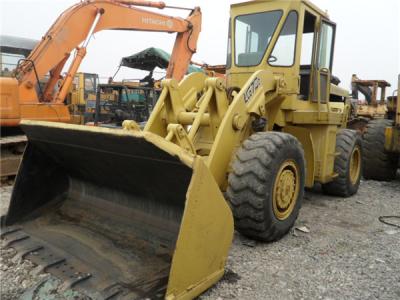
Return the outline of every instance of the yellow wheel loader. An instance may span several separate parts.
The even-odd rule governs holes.
[[[335,27],[326,14],[308,1],[254,1],[232,5],[231,12],[226,80],[206,77],[203,73],[192,73],[179,82],[173,79],[163,80],[161,95],[143,131],[133,121],[124,121],[124,130],[24,120],[21,125],[29,140],[16,181],[2,234],[6,244],[17,249],[22,257],[41,265],[42,269],[65,280],[65,287],[80,289],[101,299],[192,299],[217,282],[223,275],[234,228],[246,236],[263,241],[277,240],[290,230],[299,212],[305,187],[312,187],[316,182],[321,183],[325,192],[346,197],[356,193],[360,182],[362,149],[359,135],[354,131],[345,129],[350,105],[348,92],[330,83],[334,45]]]
[[[400,87],[400,75],[398,75],[398,80],[397,95],[394,94],[386,100],[387,112],[383,118],[371,120],[366,127],[365,133],[363,135],[363,143],[365,151],[363,159],[364,169],[363,176],[367,179],[386,181],[395,180],[400,161],[400,102],[398,94]]]

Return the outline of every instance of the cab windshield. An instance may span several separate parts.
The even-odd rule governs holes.
[[[255,66],[260,64],[277,26],[282,15],[282,11],[271,11],[265,12],[238,16],[235,20],[235,64],[240,67],[247,66]]]

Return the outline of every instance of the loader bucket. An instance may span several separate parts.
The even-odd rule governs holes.
[[[71,288],[82,291],[94,299],[190,299],[198,295],[219,280],[224,271],[224,267],[233,235],[233,224],[231,212],[203,159],[189,154],[177,146],[149,132],[130,132],[125,130],[33,121],[23,121],[22,126],[28,138],[28,143],[16,180],[8,212],[5,219],[1,234],[6,246],[15,248],[21,258],[30,260],[38,265],[38,271],[48,272],[63,280],[63,288]]]

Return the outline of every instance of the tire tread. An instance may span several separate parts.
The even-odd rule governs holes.
[[[364,170],[363,175],[365,179],[370,179],[382,181],[388,181],[393,180],[396,176],[396,172],[398,164],[398,156],[395,154],[387,152],[384,148],[385,138],[385,128],[388,127],[393,126],[393,121],[385,119],[377,119],[369,122],[365,133],[363,136],[364,156],[363,158],[364,164]]]
[[[285,147],[293,147],[299,149],[304,158],[303,148],[296,138],[288,134],[279,132],[262,132],[251,135],[243,144],[236,154],[236,159],[232,166],[232,171],[228,179],[228,187],[226,195],[233,212],[236,229],[243,234],[252,238],[264,241],[274,241],[285,235],[290,228],[283,230],[279,230],[265,219],[265,197],[269,195],[271,187],[267,183],[268,179],[274,175],[271,166],[278,152]],[[294,221],[297,217],[299,210],[293,210]],[[298,201],[301,201],[303,191],[301,191],[301,196]]]
[[[348,175],[348,169],[350,157],[353,150],[356,144],[359,144],[362,156],[362,151],[361,138],[358,132],[354,130],[348,129],[343,129],[338,132],[336,140],[336,150],[339,154],[335,159],[334,166],[334,170],[338,175],[334,180],[328,183],[322,185],[323,190],[326,194],[344,197],[348,197],[354,194],[358,190],[359,180],[356,186],[352,186],[349,182]]]

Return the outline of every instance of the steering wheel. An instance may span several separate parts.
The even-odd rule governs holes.
[[[277,61],[278,61],[277,57],[276,57],[272,55],[270,55],[270,57],[268,59],[268,63],[273,63]]]
[[[107,101],[105,101],[101,106],[104,111],[109,112],[111,111],[111,108],[112,104]]]

